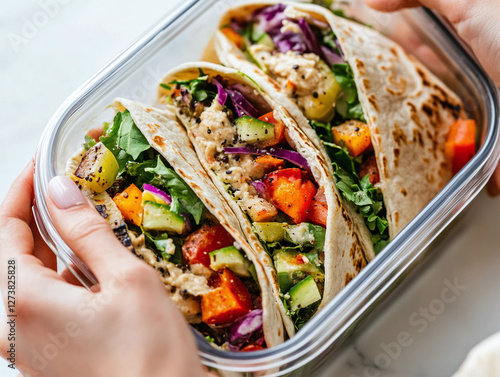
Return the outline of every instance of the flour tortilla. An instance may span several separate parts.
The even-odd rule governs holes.
[[[185,132],[177,120],[175,114],[167,110],[162,110],[147,106],[127,99],[119,98],[114,101],[113,106],[118,112],[128,110],[136,125],[146,138],[152,147],[158,151],[170,164],[179,176],[190,186],[206,207],[217,219],[231,235],[239,246],[246,254],[249,260],[254,263],[261,291],[263,314],[263,325],[265,341],[268,347],[274,347],[284,341],[284,332],[283,325],[279,311],[263,268],[243,235],[239,223],[228,204],[223,200],[200,164]]]
[[[461,100],[448,88],[414,58],[407,55],[399,45],[370,28],[337,16],[320,6],[279,1],[322,21],[328,23],[339,40],[343,52],[354,73],[360,99],[370,130],[381,181],[379,186],[383,194],[389,223],[389,232],[392,239],[424,208],[452,177],[451,168],[445,157],[444,144],[450,125],[458,118],[466,118]],[[301,128],[328,159],[319,139],[298,106],[287,96],[277,84],[255,65],[247,60],[247,56],[221,32],[217,31],[214,40],[215,48],[222,63],[246,73],[261,86],[291,113]],[[229,9],[221,18],[219,27],[229,24],[232,18],[246,20],[256,9],[278,3],[274,1],[258,1]],[[374,258],[373,247],[370,253],[370,235],[361,216],[353,214],[353,208],[349,206],[368,259]]]
[[[327,228],[325,242],[325,285],[323,297],[319,310],[344,288],[347,283],[354,278],[365,265],[366,261],[351,218],[347,210],[340,200],[333,187],[333,180],[325,160],[305,134],[300,129],[285,108],[281,106],[260,88],[256,83],[240,72],[214,64],[200,62],[184,64],[168,73],[162,82],[167,84],[174,80],[190,80],[199,76],[199,68],[211,78],[218,75],[231,84],[240,83],[254,89],[255,98],[259,97],[265,101],[270,108],[278,112],[284,120],[288,143],[297,151],[307,159],[313,175],[319,186],[324,188],[328,206]],[[232,197],[227,192],[224,184],[211,169],[205,157],[205,152],[197,142],[196,137],[190,128],[190,124],[187,116],[177,111],[177,115],[186,128],[191,141],[202,164],[218,188],[220,193],[227,201],[238,218],[249,243],[264,266],[282,315],[285,327],[290,337],[295,333],[294,326],[290,318],[286,315],[286,311],[279,296],[279,286],[276,272],[270,257],[252,231],[251,224],[246,215]],[[167,93],[166,89],[160,88],[158,99],[162,100]]]

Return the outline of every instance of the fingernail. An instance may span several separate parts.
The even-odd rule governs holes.
[[[49,188],[49,193],[50,197],[55,204],[59,209],[67,209],[71,207],[79,205],[86,204],[86,200],[74,182],[70,178],[63,176],[57,176],[50,181]]]

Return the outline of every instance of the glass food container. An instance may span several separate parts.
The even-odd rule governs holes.
[[[370,11],[360,3],[350,7],[356,17],[387,34],[397,29],[396,39],[411,53],[423,60],[435,73],[462,97],[470,117],[476,120],[479,130],[478,135],[481,145],[476,155],[401,233],[333,300],[291,339],[279,346],[267,350],[248,353],[233,353],[214,349],[196,332],[202,362],[223,376],[253,376],[274,375],[311,376],[315,370],[370,314],[403,279],[409,271],[419,264],[424,251],[481,190],[494,170],[499,156],[498,94],[497,90],[463,45],[437,16],[425,9],[410,10],[388,15]],[[156,105],[157,84],[168,70],[182,63],[210,57],[205,50],[216,28],[219,17],[227,8],[242,2],[233,0],[189,0],[179,10],[154,27],[129,48],[72,94],[60,107],[50,120],[40,141],[36,156],[35,183],[35,219],[45,240],[62,262],[87,287],[97,282],[91,272],[74,254],[57,233],[48,213],[45,200],[51,178],[64,173],[66,162],[82,144],[83,136],[88,130],[112,118],[115,112],[108,107],[115,97],[124,97]]]

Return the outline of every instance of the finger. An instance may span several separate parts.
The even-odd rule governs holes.
[[[404,8],[415,7],[422,5],[418,0],[365,0],[366,4],[375,9],[386,12],[390,12],[402,9]]]
[[[73,181],[66,177],[56,177],[50,182],[47,203],[50,215],[59,234],[76,255],[92,270],[100,282],[112,277],[114,272],[131,263],[137,263],[137,259],[119,242],[108,224],[82,194]]]
[[[32,213],[31,209],[34,196],[33,191],[33,161],[31,161],[17,178],[12,185],[4,201],[0,207],[0,219],[8,220],[13,219],[20,220],[28,224],[31,222]]]
[[[33,220],[30,226],[33,235],[34,241],[34,256],[41,260],[45,267],[57,271],[57,258],[55,254],[45,242],[40,234],[39,230],[35,222]]]
[[[490,179],[487,185],[487,190],[488,194],[492,196],[496,196],[500,194],[500,163],[496,168],[495,172],[494,173]]]

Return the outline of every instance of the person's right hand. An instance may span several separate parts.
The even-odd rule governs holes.
[[[153,269],[136,257],[117,240],[106,221],[102,218],[69,178],[58,177],[51,181],[47,204],[56,229],[67,244],[93,271],[101,285],[91,292],[80,286],[70,274],[57,275],[55,256],[40,237],[31,214],[33,195],[33,164],[29,165],[15,182],[0,209],[0,284],[6,309],[9,295],[15,296],[15,366],[26,376],[39,377],[107,377],[111,376],[132,377],[197,377],[206,375],[201,366],[193,336],[187,323],[168,297],[160,279]],[[5,358],[10,357],[9,325],[4,317],[0,330],[0,355]],[[15,264],[16,289],[14,295],[7,290],[8,267]]]
[[[378,10],[385,11],[393,11],[408,7],[424,6],[435,10],[449,20],[461,38],[469,45],[484,68],[496,84],[500,87],[500,24],[499,20],[500,8],[500,1],[496,0],[364,0],[368,5]],[[488,184],[488,192],[492,195],[500,195],[500,164]]]
[[[385,11],[393,11],[408,7],[424,6],[435,10],[449,20],[461,38],[470,46],[480,62],[497,85],[500,85],[500,24],[498,21],[498,15],[500,12],[500,2],[497,0],[364,0],[368,5],[378,10]]]

